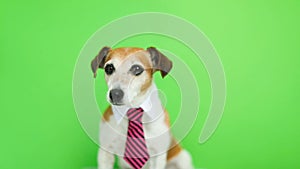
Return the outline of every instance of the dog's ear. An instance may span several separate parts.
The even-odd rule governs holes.
[[[97,74],[97,70],[100,68],[103,68],[105,61],[107,55],[111,49],[110,47],[103,47],[95,58],[92,60],[91,65],[92,70],[94,74],[94,78],[95,78]]]
[[[164,78],[170,71],[172,67],[172,62],[164,55],[160,52],[154,47],[150,47],[146,49],[149,52],[153,66],[153,72],[158,71],[158,69],[161,73],[161,76]]]

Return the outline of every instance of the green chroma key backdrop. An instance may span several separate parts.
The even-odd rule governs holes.
[[[223,117],[216,131],[206,143],[198,144],[199,135],[208,113],[211,97],[210,81],[205,67],[192,59],[186,59],[188,55],[196,59],[196,55],[180,42],[164,36],[149,34],[136,36],[124,40],[113,47],[128,46],[139,46],[144,48],[151,46],[169,50],[185,61],[197,78],[201,102],[198,116],[192,130],[182,142],[183,146],[192,153],[195,167],[209,169],[267,169],[282,168],[293,169],[300,168],[300,110],[299,106],[300,90],[300,52],[299,47],[300,31],[300,1],[293,0],[283,1],[199,1],[131,0],[115,1],[7,1],[0,2],[0,38],[0,108],[1,112],[0,125],[1,134],[0,149],[0,169],[86,169],[96,167],[96,159],[98,147],[84,132],[77,118],[72,99],[72,81],[75,64],[81,49],[90,36],[100,28],[111,21],[130,14],[141,12],[163,12],[178,16],[192,23],[205,33],[215,47],[223,64],[226,76],[227,96]],[[163,89],[168,102],[167,106],[173,123],[176,119],[180,93],[172,78],[161,79],[157,73],[155,79],[159,88]],[[96,82],[97,101],[102,112],[108,104],[105,100],[105,84],[103,78],[103,71],[100,70]]]

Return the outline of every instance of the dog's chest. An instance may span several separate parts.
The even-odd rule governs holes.
[[[100,143],[102,147],[103,145],[110,150],[107,151],[113,152],[115,154],[119,155],[123,155],[124,153],[127,136],[128,120],[124,119],[118,124],[113,117],[112,117],[110,121],[101,124],[100,129]],[[169,134],[168,127],[164,122],[164,117],[162,116],[157,119],[151,122],[147,123],[143,123],[143,128],[147,146],[150,154],[155,154],[160,152],[169,147],[170,138]]]

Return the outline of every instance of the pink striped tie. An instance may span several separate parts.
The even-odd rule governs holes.
[[[143,126],[142,123],[143,109],[141,108],[132,108],[127,111],[127,115],[129,120],[128,126],[127,137],[124,156],[123,159],[133,167],[133,169],[141,169],[147,161],[149,158],[149,156],[144,136]]]

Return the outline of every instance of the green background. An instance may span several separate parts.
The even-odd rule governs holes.
[[[145,47],[153,45],[163,49],[168,49],[182,58],[198,76],[201,101],[199,114],[196,123],[188,136],[183,140],[182,145],[192,153],[195,165],[200,168],[213,169],[287,168],[292,169],[300,168],[300,110],[299,105],[300,89],[300,52],[299,47],[300,31],[300,1],[290,0],[284,2],[274,1],[199,1],[159,0],[147,1],[143,0],[103,1],[7,1],[1,1],[0,10],[0,50],[0,109],[1,113],[0,122],[1,137],[0,146],[0,169],[18,168],[35,169],[81,169],[96,166],[97,145],[92,142],[81,128],[73,106],[72,95],[72,76],[78,54],[89,37],[98,29],[113,20],[126,15],[139,12],[166,12],[186,19],[194,24],[206,34],[216,48],[224,67],[227,81],[227,100],[223,118],[214,135],[204,144],[198,144],[198,138],[210,105],[210,85],[208,76],[203,65],[185,58],[186,55],[194,54],[178,42],[168,38],[154,35],[143,35],[122,41],[118,46],[138,46]],[[176,106],[177,87],[164,88],[168,99]],[[97,87],[97,99],[102,111],[107,104],[103,95],[105,91]],[[163,87],[173,83],[171,78],[161,79],[155,75],[158,86]],[[104,85],[103,81],[99,75],[96,85]],[[177,111],[173,111],[171,119],[174,123]],[[167,108],[171,111],[178,108],[168,104]]]

